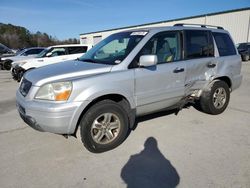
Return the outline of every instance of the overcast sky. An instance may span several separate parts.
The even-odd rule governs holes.
[[[45,32],[60,39],[75,38],[79,38],[79,34],[89,32],[120,27],[128,26],[147,23],[179,18],[227,10],[250,7],[250,0],[143,0],[66,0],[0,0],[0,22],[5,23],[10,23],[15,25],[24,26],[32,32],[40,31]]]

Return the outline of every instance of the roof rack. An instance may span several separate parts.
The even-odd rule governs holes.
[[[207,25],[203,24],[193,24],[183,23],[179,23],[174,25],[175,26],[199,26],[203,28],[209,28],[210,27],[224,30],[224,28],[220,26]]]

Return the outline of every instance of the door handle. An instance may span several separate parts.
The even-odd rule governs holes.
[[[211,62],[207,64],[207,67],[210,68],[214,68],[216,65],[217,64]]]
[[[176,70],[175,68],[173,72],[175,73],[184,72],[184,68],[176,68]]]

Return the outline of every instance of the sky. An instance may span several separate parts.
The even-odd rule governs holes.
[[[216,12],[241,8],[250,7],[250,0],[143,0],[145,1],[139,0],[0,0],[0,23],[9,23],[11,24],[25,27],[32,32],[45,32],[48,34],[61,40],[71,38],[79,38],[79,34],[83,33],[115,28],[161,21]]]

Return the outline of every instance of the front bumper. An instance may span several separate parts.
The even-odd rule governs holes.
[[[81,111],[80,107],[82,106],[82,102],[66,102],[55,103],[42,101],[30,100],[25,99],[18,90],[16,94],[16,103],[18,111],[21,117],[24,121],[26,123],[31,127],[37,130],[41,131],[54,133],[59,134],[73,134],[79,117],[80,116],[79,112]]]

